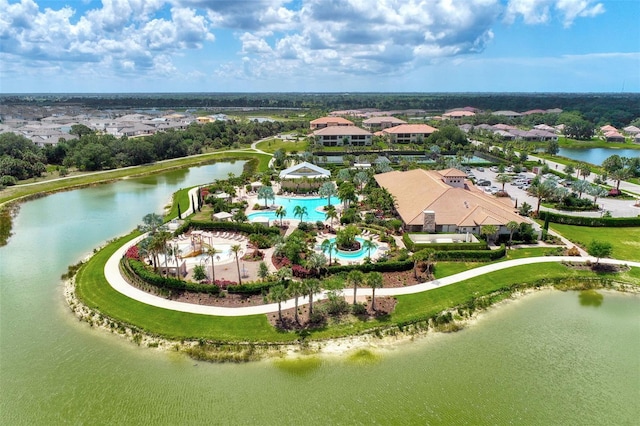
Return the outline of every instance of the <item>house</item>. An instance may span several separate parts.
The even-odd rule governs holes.
[[[340,117],[336,117],[330,116],[332,117],[323,117],[310,121],[310,129],[313,130],[336,126],[354,126],[354,123],[344,118]]]
[[[466,178],[466,174],[456,169],[450,169],[438,171],[432,170],[417,169],[404,172],[396,171],[374,175],[375,180],[393,196],[396,201],[396,210],[402,221],[406,231],[415,232],[473,233],[479,234],[483,225],[496,225],[499,229],[499,233],[509,233],[506,224],[512,221],[519,223],[531,223],[528,219],[517,214],[509,198],[499,198],[488,195],[476,187]]]
[[[437,129],[431,126],[424,124],[403,124],[382,130],[383,134],[389,137],[390,143],[415,143],[426,140],[430,135],[437,131]]]
[[[514,111],[506,110],[502,110],[493,112],[492,111],[492,115],[499,116],[501,116],[509,118],[516,118],[522,116],[522,114]]]
[[[403,124],[408,124],[405,121],[391,116],[376,116],[367,119],[363,121],[363,126],[368,130],[372,131],[377,130],[381,130]]]
[[[625,142],[625,136],[620,133],[616,130],[617,131],[608,131],[604,133],[605,140],[608,142]]]
[[[472,117],[476,115],[476,113],[472,111],[464,110],[454,110],[446,113],[442,114],[442,118],[445,119],[460,119],[468,117]]]
[[[619,131],[613,126],[609,125],[605,125],[600,128],[600,131],[604,134],[606,134],[608,132],[615,132]]]
[[[623,130],[625,133],[631,136],[632,136],[636,135],[640,133],[640,128],[631,125],[631,126],[624,127]]]
[[[338,125],[334,126],[324,127],[313,132],[317,145],[330,146],[366,146],[372,144],[372,133],[355,126],[349,126]]]

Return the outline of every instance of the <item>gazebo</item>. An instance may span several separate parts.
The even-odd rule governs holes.
[[[317,188],[325,181],[331,177],[331,172],[328,170],[308,162],[302,162],[281,171],[279,175],[281,182],[281,188],[295,191],[304,188],[306,193],[307,192],[312,189]]]
[[[223,212],[219,212],[212,215],[213,219],[219,221],[228,221],[234,216],[230,213],[226,212],[222,211]]]

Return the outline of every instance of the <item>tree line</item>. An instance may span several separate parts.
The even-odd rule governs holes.
[[[42,148],[23,136],[12,133],[0,134],[0,186],[14,185],[17,181],[41,176],[46,170],[46,164],[56,165],[63,175],[69,167],[84,171],[96,171],[145,164],[163,160],[198,154],[208,149],[231,149],[245,146],[258,139],[284,132],[304,128],[309,124],[301,121],[273,122],[227,122],[219,121],[201,125],[194,123],[185,130],[171,130],[140,138],[116,137],[112,135],[104,135],[93,132],[84,132],[78,127],[79,139],[60,140],[58,144],[46,146]]]

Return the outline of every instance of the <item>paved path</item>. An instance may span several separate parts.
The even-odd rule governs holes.
[[[141,240],[145,236],[141,236],[124,245],[111,256],[105,265],[104,271],[106,279],[113,288],[124,295],[140,302],[157,307],[182,312],[207,315],[231,317],[264,314],[278,311],[278,304],[268,304],[256,306],[234,308],[226,307],[198,305],[174,301],[147,293],[132,286],[122,277],[119,267],[119,261],[130,246]],[[377,290],[376,294],[380,296],[390,296],[412,294],[431,290],[453,284],[485,274],[517,266],[540,263],[559,262],[572,262],[583,263],[588,261],[595,262],[595,258],[556,256],[558,257],[547,256],[549,257],[536,257],[510,260],[483,266],[439,279],[411,286],[395,288],[382,288]],[[625,261],[613,259],[601,259],[601,263],[624,264],[635,267],[640,267],[640,262]],[[368,288],[362,288],[357,291],[360,296],[370,296],[372,290]],[[282,309],[294,308],[294,299],[282,303]],[[327,297],[326,292],[322,292],[314,296],[314,300],[321,300]],[[307,298],[299,298],[299,306],[309,303]],[[344,289],[346,295],[353,289]]]

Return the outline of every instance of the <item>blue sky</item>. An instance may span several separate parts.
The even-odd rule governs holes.
[[[640,92],[640,0],[277,0],[0,0],[0,93],[115,92],[366,92]]]

